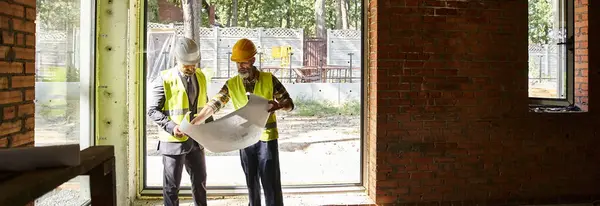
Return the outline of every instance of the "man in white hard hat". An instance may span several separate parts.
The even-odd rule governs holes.
[[[159,133],[159,141],[157,150],[163,157],[164,172],[163,181],[163,189],[164,205],[169,206],[179,206],[178,194],[184,165],[191,178],[193,197],[196,205],[207,205],[206,194],[206,168],[204,148],[180,130],[179,125],[185,118],[186,113],[190,113],[189,117],[195,117],[198,111],[202,110],[208,100],[206,88],[206,78],[200,69],[196,67],[200,59],[200,50],[195,41],[188,38],[182,37],[175,40],[173,52],[177,63],[175,67],[162,71],[153,84],[149,102],[148,116],[163,129]],[[206,122],[213,121],[211,116]]]

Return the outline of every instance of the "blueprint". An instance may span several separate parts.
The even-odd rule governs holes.
[[[268,111],[269,107],[268,100],[253,94],[249,94],[249,101],[245,106],[221,118],[209,123],[198,125],[193,125],[185,120],[180,124],[180,130],[196,141],[206,149],[214,153],[224,152],[228,152],[245,148],[258,142],[263,131],[268,118],[270,114]]]

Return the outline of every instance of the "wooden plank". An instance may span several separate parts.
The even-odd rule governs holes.
[[[87,174],[91,170],[96,167],[101,166],[102,168],[104,162],[114,159],[114,146],[95,146],[86,149],[81,152],[81,164],[77,166],[61,168],[57,168],[38,170],[23,173],[8,179],[0,182],[0,205],[24,205],[34,200],[73,178],[83,174]],[[10,175],[15,173],[0,173],[0,177],[3,175]]]
[[[116,205],[116,191],[115,184],[116,186],[115,165],[115,159],[113,158],[103,163],[103,165],[96,167],[88,173],[90,175],[91,201],[91,205],[99,205],[112,206]]]

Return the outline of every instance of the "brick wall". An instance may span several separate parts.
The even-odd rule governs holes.
[[[575,48],[576,53],[575,54],[575,101],[576,105],[580,107],[585,111],[589,110],[588,109],[588,0],[575,0],[575,37],[576,41]]]
[[[158,1],[159,9],[159,20],[164,23],[173,22],[183,22],[183,16],[182,9],[178,7],[178,6],[168,2],[167,0],[160,0]]]
[[[475,201],[493,203],[506,203],[510,201],[520,201],[532,203],[548,203],[588,201],[600,194],[597,184],[600,180],[600,155],[597,151],[600,139],[596,138],[598,117],[593,107],[600,105],[596,100],[600,92],[589,91],[590,112],[575,114],[550,114],[530,113],[528,109],[527,74],[528,48],[527,37],[528,29],[527,1],[519,0],[494,1],[490,0],[371,0],[369,7],[369,62],[367,130],[367,162],[369,195],[378,203],[405,203],[451,201]],[[584,13],[593,8],[585,1],[577,0],[578,52],[585,51],[581,48],[588,44],[579,38],[587,34]],[[588,71],[582,62],[587,60],[587,52],[578,56],[579,85],[585,85],[583,71]],[[599,74],[587,72],[590,87],[599,80]],[[589,47],[595,46],[590,38]]]
[[[34,89],[35,81],[35,22],[35,0],[18,0],[10,1],[0,0],[0,21],[0,148],[13,147],[33,146],[34,140],[34,115],[35,107],[33,102],[35,95]]]

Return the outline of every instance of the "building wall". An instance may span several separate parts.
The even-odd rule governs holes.
[[[166,0],[158,0],[159,10],[159,18],[160,22],[164,23],[171,22],[183,22],[183,16],[182,9],[176,5],[170,3]]]
[[[368,8],[369,56],[367,153],[369,194],[377,203],[406,203],[450,201],[500,203],[519,201],[530,203],[590,202],[600,194],[597,189],[600,155],[596,148],[600,141],[596,136],[598,117],[593,106],[600,106],[596,98],[600,93],[586,89],[599,80],[600,74],[586,72],[595,63],[588,61],[588,47],[600,46],[588,40],[587,10],[594,10],[587,0],[576,0],[577,81],[579,98],[579,105],[589,105],[589,112],[572,114],[546,114],[529,112],[527,84],[528,40],[528,26],[527,1],[514,0],[496,1],[477,0],[465,1],[446,0],[396,1],[371,0]]]
[[[587,111],[588,109],[588,62],[588,0],[575,0],[575,33],[575,62],[576,60],[575,69],[575,101],[576,105]]]
[[[17,1],[0,1],[0,8],[10,8],[0,10],[0,109],[0,148],[11,147],[33,146],[34,140],[34,112],[35,108],[34,104],[35,64],[35,0],[19,0]]]
[[[34,86],[35,82],[35,34],[36,0],[16,0],[14,1],[0,1],[0,22],[0,148],[26,147],[30,147],[34,145],[34,114],[35,108],[34,104],[35,92]],[[27,205],[34,206],[33,201]]]

